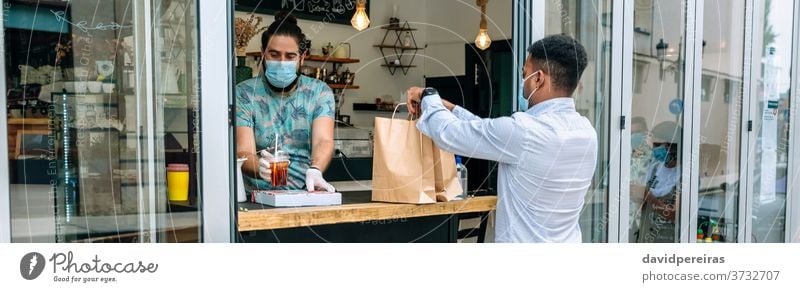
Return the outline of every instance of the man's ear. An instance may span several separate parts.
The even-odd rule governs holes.
[[[534,79],[533,81],[536,89],[537,88],[542,88],[545,84],[545,80],[546,80],[545,76],[545,72],[541,70],[539,70],[539,74],[537,74],[532,78]]]

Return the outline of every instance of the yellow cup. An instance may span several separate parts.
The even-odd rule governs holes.
[[[168,198],[171,201],[188,201],[189,185],[189,168],[187,164],[169,164],[167,167],[167,176]]]

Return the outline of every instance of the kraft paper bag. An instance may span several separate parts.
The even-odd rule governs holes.
[[[436,195],[433,156],[433,144],[416,129],[416,121],[376,117],[373,136],[374,144],[372,186],[372,201],[424,204],[436,203]]]
[[[435,187],[437,194],[437,201],[450,201],[463,192],[463,188],[457,175],[457,171],[456,167],[454,154],[445,151],[438,148],[430,139],[426,137],[433,146],[433,152]]]
[[[448,201],[459,195],[462,191],[457,175],[454,155],[436,147],[430,138],[421,134],[416,127],[416,121],[375,117],[372,194],[372,201],[424,204],[440,201]]]

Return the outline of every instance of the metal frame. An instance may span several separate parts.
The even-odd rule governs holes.
[[[524,11],[525,5],[529,1],[517,1],[512,7],[512,34],[513,50],[515,54],[515,59],[512,65],[514,72],[520,72],[524,59],[521,48],[521,40],[524,34],[521,29],[523,26],[523,22],[520,16],[525,14],[520,11]],[[518,84],[520,81],[518,74],[512,74],[512,84]],[[515,97],[512,101],[512,113],[518,109],[518,103]],[[518,96],[518,86],[512,86],[512,96]]]
[[[699,163],[700,129],[701,97],[703,22],[703,12],[705,1],[687,1],[686,48],[684,83],[683,146],[682,173],[681,212],[680,241],[695,243],[696,239],[695,232],[698,220],[699,182]],[[685,141],[689,141],[688,148]],[[685,156],[688,151],[690,156]]]
[[[756,149],[756,136],[757,131],[754,129],[748,132],[743,137],[743,143],[747,144],[742,148],[747,150],[745,153],[745,161],[747,165],[745,169],[747,176],[739,183],[746,186],[745,195],[745,213],[744,240],[749,243],[752,242],[753,212],[752,208],[753,204],[753,188],[754,180],[750,179],[754,176],[755,168],[750,161],[751,156]],[[750,37],[751,44],[749,54],[747,55],[750,59],[750,69],[756,66],[760,66],[761,56],[756,56],[754,47],[761,47],[761,38],[756,37],[756,31],[755,24],[762,22],[760,5],[751,2],[752,14],[747,15],[751,18],[751,32],[745,37]],[[757,86],[749,86],[757,82],[758,78],[752,71],[747,81],[748,87],[748,91],[744,91],[747,106],[743,105],[742,110],[745,120],[749,122],[754,120],[757,116],[755,106],[758,103]]]
[[[790,92],[791,99],[789,127],[790,131],[788,145],[791,147],[789,151],[787,181],[786,204],[786,229],[785,242],[800,242],[800,216],[795,212],[800,212],[800,199],[797,194],[800,190],[800,163],[797,162],[800,157],[800,150],[796,145],[800,140],[800,129],[798,129],[798,124],[800,120],[797,113],[800,105],[798,90],[800,87],[800,78],[797,77],[800,72],[800,57],[797,52],[797,48],[800,47],[800,5],[795,1],[793,13],[793,32],[792,43],[793,51],[791,64],[792,64]]]
[[[750,165],[747,159],[751,148],[749,146],[749,136],[753,133],[747,129],[747,125],[750,118],[747,109],[750,109],[751,91],[751,83],[754,81],[752,68],[753,64],[753,43],[754,20],[753,16],[754,10],[754,1],[745,0],[745,14],[744,51],[742,87],[742,93],[740,109],[740,148],[738,190],[739,197],[738,204],[738,214],[737,243],[749,242],[748,228],[751,215],[748,206],[749,195],[747,182],[751,176],[748,176]]]
[[[10,202],[10,183],[8,174],[9,172],[9,162],[7,158],[8,150],[8,142],[0,143],[0,154],[4,156],[0,160],[0,174],[5,174],[0,176],[0,243],[7,243],[11,242],[11,225]],[[0,71],[5,76],[5,38],[4,34],[5,30],[3,26],[0,30],[0,57]],[[8,127],[6,115],[4,113],[0,118],[0,138],[7,139],[7,135]],[[0,78],[0,92],[6,94],[6,78]],[[0,109],[7,109],[7,101],[5,95],[0,100]],[[0,25],[4,24],[4,13],[0,13]]]
[[[229,118],[233,94],[233,29],[233,1],[198,0],[198,10],[200,46],[199,52],[200,60],[200,71],[201,109],[200,113],[201,135],[201,192],[203,242],[234,242],[236,229],[235,204],[232,180],[233,176],[232,158],[233,138]],[[228,143],[219,143],[221,137],[227,137]]]
[[[139,142],[144,144],[139,146],[146,148],[146,172],[148,175],[146,187],[147,191],[139,193],[139,198],[140,210],[144,210],[147,215],[139,215],[139,221],[145,224],[140,224],[141,234],[147,235],[140,237],[141,242],[149,242],[153,243],[157,242],[157,233],[158,227],[156,197],[156,158],[155,153],[156,149],[155,140],[155,115],[156,107],[155,100],[156,92],[153,84],[156,82],[154,69],[155,63],[152,43],[147,40],[153,40],[153,12],[152,1],[145,0],[137,1],[142,4],[138,6],[144,10],[136,12],[136,16],[143,16],[143,37],[136,43],[142,43],[145,57],[143,61],[144,77],[137,80],[137,87],[140,91],[139,92],[145,93],[144,104],[145,102],[144,119],[147,125],[141,134],[150,138]],[[137,103],[142,99],[139,97]],[[139,117],[142,118],[141,112]],[[138,109],[142,109],[141,105]],[[147,220],[143,220],[146,216]],[[147,227],[147,231],[143,230]]]
[[[612,0],[612,11],[623,11],[623,13],[612,13],[611,38],[611,56],[610,61],[611,71],[609,99],[608,131],[609,135],[608,140],[609,161],[608,170],[608,219],[608,231],[607,238],[609,243],[627,242],[628,232],[627,228],[623,228],[622,220],[628,220],[629,206],[629,196],[623,196],[621,191],[623,184],[621,165],[621,153],[627,153],[622,149],[630,146],[630,141],[626,147],[621,139],[626,131],[630,132],[629,127],[622,124],[623,108],[618,105],[624,104],[624,96],[630,96],[631,86],[625,86],[625,82],[630,83],[631,79],[624,77],[631,72],[626,65],[625,56],[629,51],[625,44],[629,44],[628,37],[633,29],[628,30],[626,25],[629,17],[632,25],[632,12],[630,16],[622,0]],[[632,49],[629,56],[632,60]]]
[[[531,8],[532,22],[532,26],[529,31],[531,36],[530,43],[532,43],[545,37],[546,8],[545,1],[543,0],[539,0],[537,1],[533,1],[531,5],[527,6]]]
[[[615,11],[623,11],[621,28],[622,38],[621,43],[617,37],[613,39],[613,47],[620,47],[621,68],[617,70],[612,69],[613,75],[619,75],[620,78],[612,78],[612,91],[618,83],[620,88],[618,113],[614,114],[613,106],[611,117],[618,117],[617,127],[622,128],[621,121],[623,117],[629,117],[625,120],[630,120],[632,113],[633,67],[633,32],[634,6],[629,3],[625,5],[618,0],[614,3]],[[630,159],[631,147],[629,126],[625,126],[619,133],[620,147],[617,155],[619,163],[618,172],[611,168],[610,190],[610,194],[614,194],[611,190],[612,184],[618,182],[618,232],[618,242],[629,242],[630,220]],[[618,25],[617,17],[615,13],[613,26]],[[618,61],[612,60],[612,64],[618,64]],[[622,74],[617,74],[620,70]]]
[[[539,25],[543,25],[543,19],[534,19],[532,7],[535,0],[524,0],[522,1],[516,1],[512,9],[512,18],[513,22],[512,29],[512,34],[513,50],[515,53],[515,61],[513,67],[514,72],[512,82],[516,85],[521,82],[521,74],[527,55],[527,46],[531,43],[532,29],[534,22],[540,21]],[[516,112],[519,106],[516,98],[512,98],[512,112]],[[520,94],[517,86],[512,86],[512,96],[515,97]]]

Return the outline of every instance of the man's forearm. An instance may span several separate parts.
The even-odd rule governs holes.
[[[326,140],[324,141],[320,141],[316,143],[312,146],[312,153],[311,166],[314,166],[320,169],[323,173],[329,165],[333,155],[334,151],[334,142],[331,140]]]
[[[446,109],[452,112],[455,108],[455,105],[448,101],[444,99],[442,99],[442,102]]]
[[[259,166],[259,157],[252,153],[239,152],[237,155],[238,158],[247,158],[247,160],[243,163],[242,168],[242,172],[246,175],[252,177],[258,178]]]

